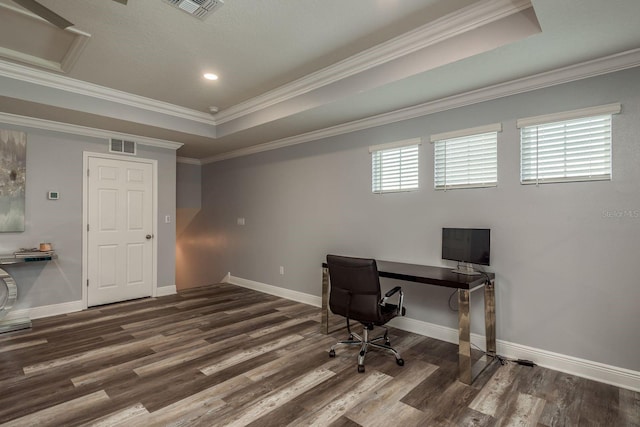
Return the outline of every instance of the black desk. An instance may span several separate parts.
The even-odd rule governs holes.
[[[494,273],[487,273],[489,281],[485,275],[473,276],[453,273],[450,268],[437,267],[376,260],[380,278],[381,277],[458,289],[459,353],[459,380],[466,384],[471,384],[472,380],[478,374],[495,359],[496,348],[495,304]],[[469,308],[470,294],[484,287],[485,324],[486,338],[486,356],[481,359],[478,364],[472,367],[470,336],[470,317]],[[329,291],[329,277],[327,263],[322,263],[322,309],[321,330],[322,334],[328,334],[328,323],[329,309],[328,305]]]

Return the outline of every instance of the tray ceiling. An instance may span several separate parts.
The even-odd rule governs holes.
[[[591,75],[637,66],[640,31],[634,20],[640,13],[640,1],[622,0],[613,3],[596,0],[401,0],[300,1],[272,0],[228,0],[206,20],[199,20],[159,0],[129,0],[127,6],[104,0],[41,0],[42,4],[74,23],[75,27],[61,31],[7,0],[0,1],[0,110],[6,123],[12,114],[100,128],[123,134],[184,143],[177,155],[207,161],[274,148],[383,122],[424,111],[446,108],[464,95],[494,87],[493,96],[504,96],[508,82],[525,82],[518,91],[536,87],[525,79],[567,69],[572,79],[587,77],[581,67],[598,67]],[[200,76],[207,71],[219,74],[220,80],[211,83]],[[608,58],[601,66],[593,62]],[[219,112],[210,114],[213,105]]]

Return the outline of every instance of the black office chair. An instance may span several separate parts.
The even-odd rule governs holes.
[[[405,315],[405,310],[402,306],[403,298],[401,287],[396,287],[385,294],[382,298],[376,260],[331,255],[327,255],[327,262],[331,286],[329,304],[331,311],[336,314],[346,317],[349,340],[337,342],[329,351],[329,357],[335,357],[335,347],[340,344],[359,345],[360,349],[358,357],[358,372],[364,372],[364,359],[369,347],[385,350],[394,354],[398,365],[403,366],[404,362],[399,353],[391,347],[387,328],[382,336],[369,340],[369,331],[373,330],[375,326],[382,326],[398,315]],[[363,336],[361,337],[351,331],[349,320],[359,321],[363,326]],[[398,304],[388,304],[387,299],[398,293]],[[384,344],[377,343],[384,339]]]

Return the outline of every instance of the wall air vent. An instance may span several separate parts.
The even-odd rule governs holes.
[[[200,19],[203,20],[209,15],[225,3],[221,0],[162,0],[183,11]]]
[[[110,152],[135,155],[136,153],[136,143],[133,141],[111,138],[110,141],[109,150]]]

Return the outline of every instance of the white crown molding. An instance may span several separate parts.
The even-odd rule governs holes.
[[[532,7],[530,0],[483,0],[438,19],[325,68],[246,101],[235,105],[220,112],[214,116],[217,125],[228,122],[322,87],[394,60],[469,31]]]
[[[58,72],[65,73],[69,72],[77,60],[87,44],[91,35],[73,26],[57,30],[72,36],[73,39],[61,61],[57,62],[3,47],[0,47],[0,56],[46,69]],[[7,4],[0,3],[0,9],[4,9],[10,13],[18,14],[23,16],[30,20],[34,20],[51,25],[47,20],[27,10]]]
[[[532,7],[530,0],[483,0],[436,20],[323,69],[222,111],[215,115],[136,95],[106,87],[0,60],[0,76],[56,89],[179,118],[214,126],[231,121],[362,72],[481,26]],[[72,48],[61,66],[41,61],[35,65],[58,71],[66,71],[73,64],[84,45],[79,40]],[[79,35],[91,36],[78,30]]]
[[[141,136],[122,133],[59,122],[36,118],[5,113],[0,112],[0,123],[34,128],[77,135],[106,139],[114,138],[132,140],[139,144],[149,146],[176,150],[185,144],[177,142],[162,140]]]
[[[313,141],[423,116],[535,90],[619,71],[640,66],[640,48],[538,74],[441,99],[354,121],[306,133],[261,144],[201,159],[202,164],[206,164]]]
[[[199,159],[183,157],[178,156],[176,159],[176,162],[179,163],[195,165],[202,165],[202,163]]]
[[[38,85],[45,86],[59,90],[103,100],[144,110],[215,126],[215,122],[211,114],[140,96],[63,76],[0,60],[0,76]]]

